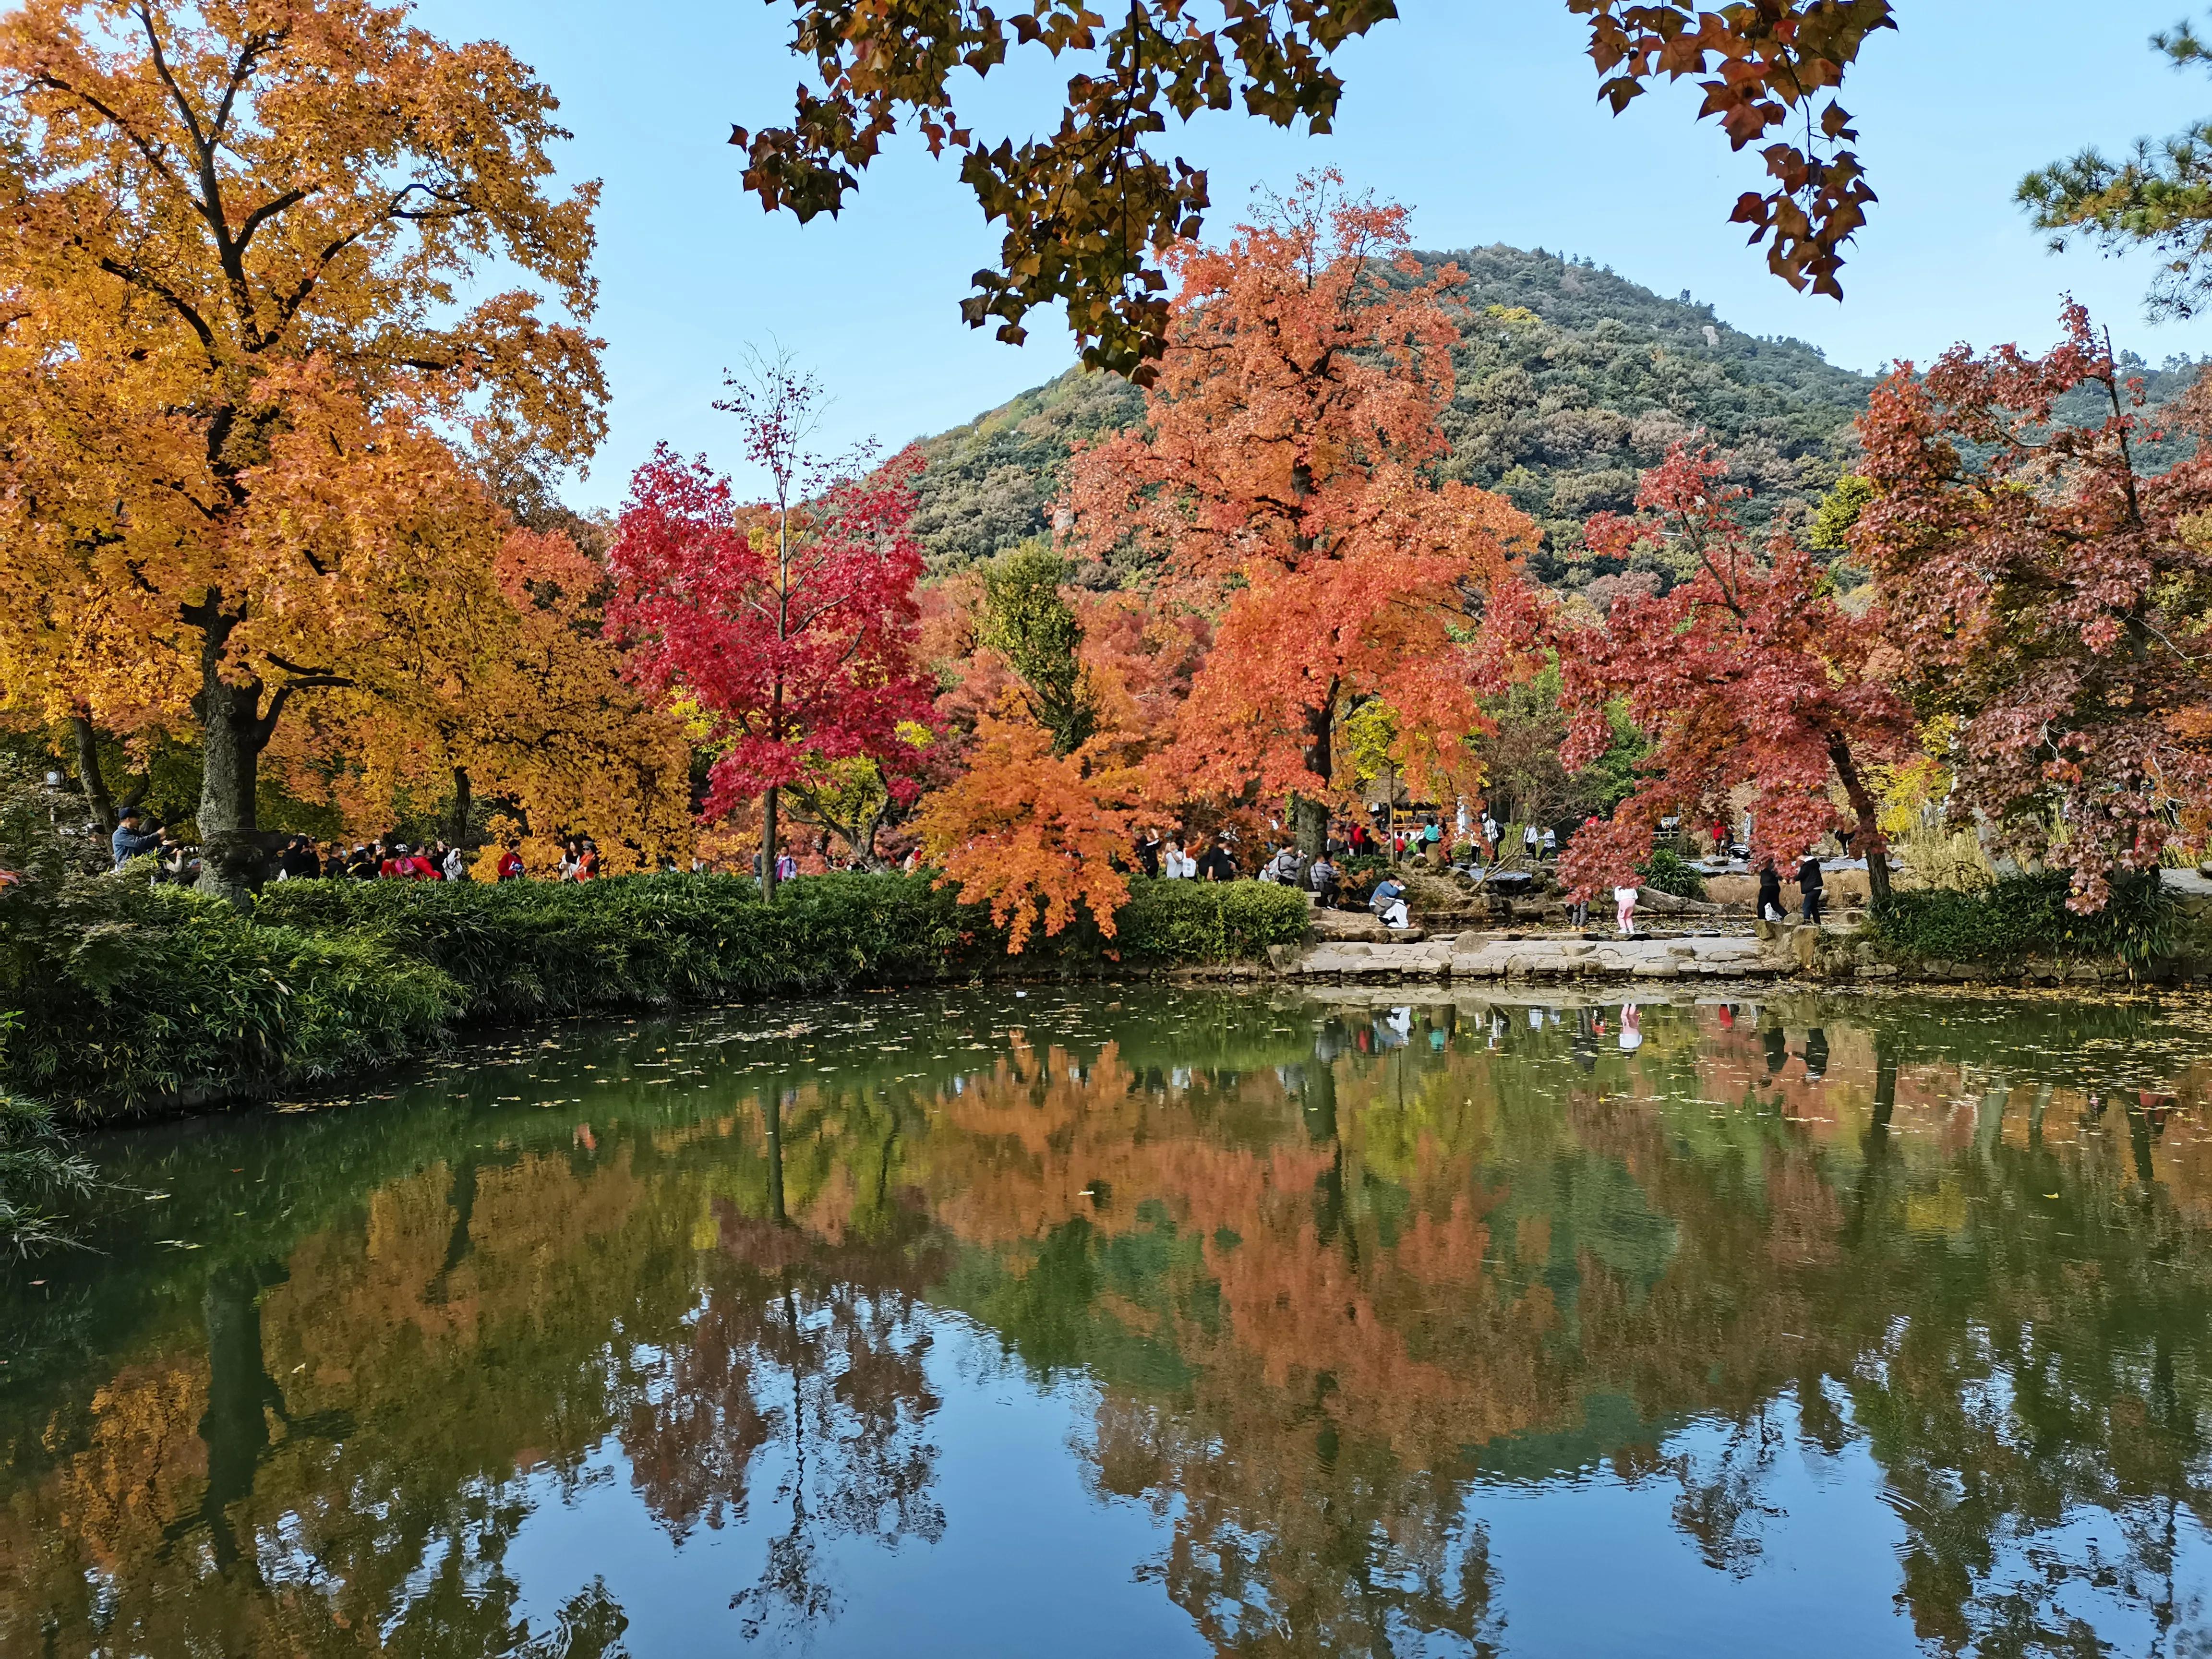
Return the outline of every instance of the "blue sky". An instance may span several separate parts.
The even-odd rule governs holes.
[[[2009,198],[2021,172],[2094,141],[2109,151],[2212,113],[2212,84],[2169,70],[2145,40],[2182,15],[2183,0],[1899,0],[1900,32],[1877,39],[1846,90],[1878,204],[1845,271],[1843,303],[1792,294],[1724,220],[1737,194],[1759,183],[1758,160],[1729,153],[1686,88],[1644,97],[1617,120],[1599,106],[1581,29],[1559,0],[1399,0],[1402,16],[1339,55],[1348,92],[1335,133],[1320,140],[1282,134],[1242,116],[1209,116],[1170,137],[1170,149],[1211,173],[1214,231],[1233,223],[1253,189],[1322,164],[1413,208],[1417,243],[1435,249],[1503,242],[1586,256],[1663,294],[1687,289],[1739,329],[1808,339],[1839,363],[1869,371],[1894,356],[1927,359],[1954,342],[2047,343],[2062,290],[2071,290],[2145,356],[2212,353],[2212,320],[2151,327],[2141,315],[2150,261],[2047,253]],[[1040,313],[1018,349],[963,325],[956,305],[997,245],[950,162],[933,162],[913,139],[895,143],[842,217],[801,228],[744,194],[728,127],[786,119],[800,68],[787,50],[788,4],[685,0],[618,7],[579,0],[422,0],[418,21],[448,39],[501,39],[555,89],[574,137],[557,158],[567,178],[602,179],[598,318],[613,389],[611,438],[570,496],[578,505],[618,505],[629,473],[660,439],[729,461],[728,418],[710,410],[723,372],[750,346],[787,348],[832,389],[825,448],[872,435],[890,445],[959,422],[1061,371],[1073,358],[1066,328]],[[1050,122],[1058,81],[1049,65],[1018,63],[988,82],[976,130],[1020,137]]]

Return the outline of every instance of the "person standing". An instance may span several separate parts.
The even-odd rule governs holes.
[[[1633,937],[1635,933],[1634,915],[1640,890],[1635,884],[1616,885],[1613,891],[1616,904],[1618,929],[1622,937]]]
[[[465,850],[457,844],[447,848],[441,868],[444,879],[449,882],[465,882],[470,879],[469,864]]]
[[[1756,914],[1760,921],[1778,923],[1785,919],[1780,906],[1780,879],[1778,872],[1771,858],[1761,865],[1756,901]]]
[[[1161,840],[1156,829],[1148,827],[1139,832],[1134,848],[1139,865],[1147,877],[1157,878],[1161,875]]]
[[[1819,925],[1824,894],[1824,878],[1821,863],[1817,849],[1809,850],[1798,868],[1797,881],[1801,893],[1802,920],[1808,925]]]
[[[525,874],[525,865],[516,844],[510,841],[504,848],[495,866],[496,880],[504,883],[522,879]]]
[[[1535,823],[1532,821],[1524,824],[1522,840],[1525,857],[1532,862],[1537,859],[1540,842],[1540,832]]]
[[[1235,860],[1220,841],[1217,840],[1208,846],[1198,862],[1197,870],[1198,879],[1211,882],[1227,882],[1235,880],[1239,873]]]
[[[1558,848],[1556,831],[1553,827],[1545,826],[1540,832],[1540,855],[1545,861],[1556,860]]]
[[[126,807],[121,811],[117,827],[110,838],[113,866],[119,868],[131,858],[155,851],[161,846],[161,834],[156,830],[142,830],[140,815],[137,808]]]

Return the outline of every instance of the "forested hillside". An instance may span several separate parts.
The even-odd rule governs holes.
[[[1588,513],[1629,505],[1638,470],[1657,461],[1674,438],[1701,429],[1733,456],[1735,472],[1758,493],[1760,517],[1816,498],[1849,460],[1851,418],[1863,405],[1870,380],[1825,362],[1814,349],[1796,341],[1754,339],[1717,321],[1710,307],[1662,298],[1608,271],[1503,246],[1423,257],[1431,268],[1449,259],[1462,269],[1466,337],[1458,352],[1459,394],[1443,424],[1451,445],[1447,473],[1502,491],[1544,524],[1554,551],[1571,548]],[[1060,466],[1074,444],[1139,419],[1141,394],[1116,377],[1073,371],[962,427],[926,440],[920,526],[933,569],[958,568],[1045,530]]]
[[[1856,445],[1851,422],[1866,404],[1871,377],[1828,363],[1817,349],[1793,338],[1760,338],[1735,331],[1686,294],[1668,300],[1606,269],[1503,246],[1419,256],[1430,271],[1449,260],[1467,278],[1458,295],[1464,332],[1456,356],[1458,392],[1442,424],[1451,447],[1444,474],[1502,492],[1539,521],[1547,535],[1536,570],[1546,580],[1571,586],[1595,573],[1567,563],[1589,514],[1630,507],[1639,471],[1659,462],[1674,440],[1699,433],[1729,457],[1730,477],[1753,491],[1743,517],[1754,528],[1803,514],[1850,465]],[[1075,369],[961,427],[924,440],[919,527],[933,572],[957,569],[1047,531],[1062,465],[1074,446],[1141,419],[1142,393],[1119,377]],[[2157,370],[2124,353],[2122,362],[2142,375],[2153,408],[2193,382],[2197,365],[2179,359]],[[2188,441],[2147,441],[2144,460],[2154,467],[2180,458]],[[1125,574],[1095,565],[1075,573],[1085,586],[1115,586]],[[2065,406],[2070,419],[2095,421],[2082,391]]]

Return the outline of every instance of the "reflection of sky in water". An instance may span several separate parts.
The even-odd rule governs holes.
[[[98,1143],[124,1187],[86,1254],[0,1280],[9,1364],[0,1371],[0,1650],[179,1652],[517,1651],[532,1659],[738,1651],[839,1654],[1867,1654],[2193,1650],[2212,1584],[2212,1012],[2203,1005],[1777,997],[1764,1004],[1343,993],[1330,1002],[1121,987],[930,995],[531,1033],[460,1055],[360,1105],[171,1126]]]
[[[1165,1544],[1165,1528],[1130,1500],[1097,1501],[1070,1445],[1087,1437],[1096,1395],[1077,1379],[1042,1387],[1001,1358],[995,1340],[957,1316],[929,1315],[931,1382],[943,1402],[930,1424],[943,1453],[935,1492],[947,1520],[939,1542],[886,1549],[866,1539],[835,1540],[824,1574],[842,1592],[836,1615],[812,1626],[805,1650],[817,1656],[1055,1654],[1063,1656],[1201,1655],[1206,1650],[1187,1619],[1138,1573]],[[762,1577],[769,1538],[790,1524],[789,1503],[759,1502],[747,1524],[696,1531],[678,1547],[635,1491],[620,1444],[608,1440],[589,1459],[594,1476],[581,1502],[562,1503],[558,1482],[542,1475],[532,1482],[532,1512],[507,1558],[523,1583],[532,1630],[549,1630],[574,1586],[599,1577],[630,1619],[623,1641],[637,1655],[744,1651],[730,1601]],[[761,1470],[755,1486],[766,1499],[793,1478],[787,1449]]]

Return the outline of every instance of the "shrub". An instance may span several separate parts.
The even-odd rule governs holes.
[[[1899,891],[1874,907],[1870,919],[1875,935],[1899,953],[1917,959],[2005,965],[2032,957],[2118,958],[2139,968],[2172,953],[2180,939],[2181,914],[2178,902],[2152,874],[2115,879],[2111,901],[2095,915],[2080,916],[2066,908],[2070,878],[2063,871],[2002,878],[1978,893],[1933,890]]]
[[[1638,869],[1644,884],[1672,896],[1703,902],[1707,896],[1702,875],[1672,848],[1655,848],[1646,863]]]
[[[1224,884],[1138,880],[1132,883],[1132,902],[1118,915],[1116,945],[1125,959],[1167,963],[1214,963],[1260,957],[1271,945],[1302,942],[1310,926],[1310,906],[1297,889],[1255,881]]]
[[[0,1090],[0,1255],[24,1255],[70,1241],[70,1235],[51,1207],[58,1200],[87,1194],[95,1184],[91,1164],[70,1151],[68,1142],[54,1125],[50,1107]]]
[[[200,1093],[257,1093],[376,1067],[432,1045],[462,1007],[459,988],[448,976],[366,939],[317,936],[289,927],[259,926],[222,902],[167,887],[132,895],[103,939],[95,969],[82,953],[58,956],[52,977],[15,988],[23,1027],[8,1053],[8,1073],[13,1082],[79,1117],[169,1101],[187,1103]]]
[[[503,1021],[674,1005],[719,997],[802,994],[997,972],[1091,969],[1109,953],[1096,929],[1074,929],[1013,959],[981,908],[964,906],[927,876],[811,876],[786,884],[773,907],[743,878],[650,874],[582,884],[285,882],[264,890],[251,914],[133,877],[70,878],[11,890],[0,906],[0,945],[12,945],[5,994],[22,1012],[22,1034],[5,1056],[8,1078],[80,1119],[260,1093],[368,1071],[434,1047],[458,1020]],[[1305,935],[1309,908],[1299,892],[1268,884],[1139,881],[1110,948],[1113,959],[1146,966],[1249,958]]]

